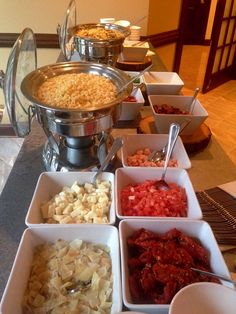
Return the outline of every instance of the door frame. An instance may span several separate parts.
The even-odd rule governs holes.
[[[236,16],[232,16],[232,12],[234,4],[233,0],[231,3],[229,16],[225,17],[224,12],[227,0],[218,0],[214,19],[213,26],[214,31],[212,32],[211,41],[211,46],[208,59],[205,76],[202,89],[202,93],[205,93],[230,80],[236,78],[236,48],[235,50],[232,65],[228,66],[230,51],[233,45],[236,45],[236,41],[234,38],[236,30]],[[223,22],[227,22],[226,28],[223,41],[223,44],[219,45],[218,44],[221,31],[221,27]],[[234,22],[232,33],[229,44],[226,41],[227,37],[229,28],[229,23],[233,20]],[[223,55],[225,47],[229,47],[229,49],[226,60],[226,66],[222,69],[221,65],[223,61]],[[214,67],[217,51],[220,50],[220,57],[218,66],[218,70],[214,72]]]

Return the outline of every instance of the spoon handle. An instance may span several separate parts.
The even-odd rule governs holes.
[[[120,149],[123,144],[123,141],[121,137],[117,137],[114,141],[111,148],[106,157],[104,161],[101,165],[100,167],[92,179],[93,183],[96,183],[96,180],[98,176],[101,172],[105,170],[109,163],[111,159],[115,156],[116,152]]]
[[[180,130],[180,128],[179,124],[175,123],[172,123],[170,126],[168,142],[167,146],[167,150],[165,160],[164,167],[161,179],[164,180],[165,176],[169,161],[170,158],[174,147]]]
[[[200,89],[197,87],[195,90],[193,97],[191,101],[189,109],[189,113],[192,114],[194,110],[196,99]]]
[[[118,92],[117,94],[118,94],[124,91],[129,85],[130,84],[136,80],[138,78],[142,76],[145,72],[149,71],[149,69],[154,65],[152,64],[151,64],[137,75],[133,77],[125,84],[124,84]]]
[[[210,272],[195,268],[191,267],[191,270],[207,275],[215,278],[222,279],[220,280],[226,281],[232,283],[236,285],[236,281],[233,280],[224,276]]]

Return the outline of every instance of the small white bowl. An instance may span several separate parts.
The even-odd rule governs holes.
[[[121,112],[119,120],[135,120],[137,117],[141,109],[144,105],[144,101],[145,102],[141,91],[140,88],[137,88],[130,94],[136,98],[136,102],[123,101],[121,105]]]
[[[132,41],[124,41],[122,49],[121,56],[124,62],[125,61],[142,62],[144,59],[146,55],[149,48],[149,46],[148,42]]]
[[[183,135],[192,135],[201,125],[205,121],[208,116],[208,114],[198,99],[196,99],[194,109],[192,114],[159,114],[155,112],[154,105],[158,105],[160,106],[164,104],[188,111],[190,109],[190,105],[192,98],[191,96],[177,95],[149,95],[148,97],[149,101],[152,111],[155,122],[155,125],[158,133],[168,133],[169,131],[170,124],[175,122],[181,124],[187,121],[191,122],[185,127],[181,133]]]
[[[236,310],[236,290],[217,283],[199,282],[187,286],[180,290],[174,297],[171,302],[169,310],[169,314],[197,314],[201,313],[208,314],[220,314],[224,313],[231,314],[235,314]]]
[[[127,157],[133,155],[136,151],[141,149],[148,148],[152,151],[155,150],[161,150],[166,144],[168,140],[168,134],[131,134],[129,135],[123,136],[123,145],[121,149],[121,155],[123,167],[129,167],[127,161]],[[178,164],[178,168],[188,169],[191,168],[191,162],[187,154],[182,141],[180,137],[178,137],[172,154],[172,158],[176,160]]]
[[[161,177],[164,168],[157,168],[129,167],[117,169],[115,175],[115,184],[116,206],[116,214],[119,219],[125,219],[130,218],[134,219],[141,220],[145,218],[157,218],[161,220],[169,219],[171,220],[175,220],[178,218],[172,217],[165,217],[143,216],[124,216],[121,209],[120,194],[122,189],[124,189],[127,185],[132,184],[138,184],[142,183],[147,180],[159,180]],[[172,182],[182,187],[184,187],[187,195],[187,217],[179,217],[178,219],[183,220],[194,219],[202,219],[202,212],[198,201],[191,182],[187,172],[185,169],[175,168],[168,168],[166,173],[165,180],[168,183]]]
[[[144,73],[143,77],[147,92],[148,95],[159,95],[164,94],[168,95],[173,94],[179,94],[179,93],[184,85],[184,83],[176,72],[156,72],[150,71],[152,72],[148,72]]]
[[[115,314],[122,310],[121,282],[120,275],[120,265],[119,242],[117,227],[106,225],[97,225],[92,227],[88,225],[74,226],[76,225],[70,226],[67,225],[62,228],[55,227],[51,228],[47,226],[26,229],[21,239],[15,259],[6,287],[2,298],[0,310],[0,314],[18,314],[22,313],[22,305],[23,297],[27,284],[30,273],[30,269],[33,259],[33,253],[35,246],[46,243],[55,242],[59,239],[70,241],[78,239],[96,244],[106,245],[109,247],[112,264],[113,279],[112,304],[111,314]]]
[[[100,23],[106,23],[111,24],[115,23],[115,18],[100,18]]]
[[[122,26],[126,28],[129,28],[130,26],[130,22],[127,20],[117,20],[119,21],[115,21],[114,24]]]
[[[209,260],[212,271],[230,277],[229,272],[209,224],[204,221],[190,220],[189,221],[180,219],[172,220],[148,219],[136,220],[138,219],[129,219],[120,221],[119,228],[120,247],[121,255],[121,265],[122,287],[122,292],[124,305],[130,310],[152,314],[168,314],[169,304],[138,304],[133,302],[130,294],[128,278],[129,278],[129,271],[127,262],[128,258],[127,239],[136,231],[143,228],[158,234],[163,234],[172,229],[176,228],[187,235],[199,240],[203,246],[209,253]],[[187,309],[186,312],[179,312],[175,314],[194,313]],[[233,287],[233,285],[228,283],[222,282],[225,285],[229,287]],[[198,314],[205,314],[205,311],[199,311]],[[227,310],[220,313],[228,313]],[[189,298],[188,302],[191,302],[191,298]]]
[[[82,185],[86,183],[91,181],[95,173],[93,172],[45,172],[40,175],[32,199],[32,200],[28,210],[25,221],[26,225],[30,227],[35,226],[40,226],[44,225],[51,226],[62,226],[66,224],[55,224],[45,223],[45,222],[41,213],[41,206],[51,199],[51,198],[63,190],[61,189],[66,186],[71,187],[73,183],[77,181],[78,184]],[[109,220],[109,224],[114,225],[116,218],[115,212],[114,181],[114,174],[108,172],[104,172],[100,175],[99,179],[111,182],[111,203],[108,220]],[[73,226],[73,224],[69,224],[69,226]]]

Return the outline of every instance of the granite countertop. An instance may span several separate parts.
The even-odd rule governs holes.
[[[25,140],[2,192],[0,198],[0,263],[1,267],[0,278],[0,299],[4,290],[15,256],[22,234],[26,227],[24,220],[40,173],[44,171],[41,155],[46,138],[41,127],[39,127],[37,122],[35,122],[30,135]]]
[[[40,125],[35,120],[31,132],[26,138],[14,165],[0,197],[0,262],[2,270],[0,274],[0,295],[3,293],[22,234],[26,227],[25,222],[25,217],[39,176],[41,172],[45,171],[41,156],[44,145],[46,141],[46,137]],[[189,172],[195,190],[202,190],[215,187],[220,184],[231,181],[235,179],[235,167],[219,149],[218,145],[213,138],[211,142],[204,151],[200,152],[191,158],[192,166]],[[136,133],[136,128],[128,129],[114,129],[112,133],[116,136],[131,132]]]

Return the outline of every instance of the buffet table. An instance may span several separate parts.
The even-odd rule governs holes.
[[[46,136],[41,128],[35,120],[31,132],[25,140],[0,197],[0,213],[1,217],[0,222],[0,263],[1,267],[0,280],[0,293],[3,293],[22,234],[26,226],[24,222],[27,211],[40,173],[44,171],[41,155],[44,144],[46,140]],[[220,184],[234,180],[236,176],[236,171],[234,166],[220,148],[213,136],[207,148],[203,151],[198,153],[191,157],[192,167],[189,172],[195,190],[202,190],[215,187]],[[136,133],[136,128],[129,129],[114,129],[113,136],[129,133]],[[147,115],[148,108],[142,113]]]
[[[45,143],[47,139],[41,127],[36,120],[34,121],[30,134],[26,137],[22,147],[0,197],[0,263],[1,267],[0,278],[0,295],[2,296],[14,259],[22,234],[26,226],[24,221],[39,176],[44,170],[41,154]],[[236,176],[236,171],[235,167],[221,148],[213,136],[206,149],[203,150],[190,157],[192,164],[192,168],[188,171],[196,192],[197,191],[213,188],[220,184],[235,180]],[[135,124],[130,124],[130,128],[127,123],[125,127],[118,127],[113,130],[113,135],[118,136],[129,133],[136,133],[138,130]],[[157,59],[154,60],[154,69],[163,70],[165,66]],[[149,106],[145,106],[141,113],[141,119],[151,114]]]

